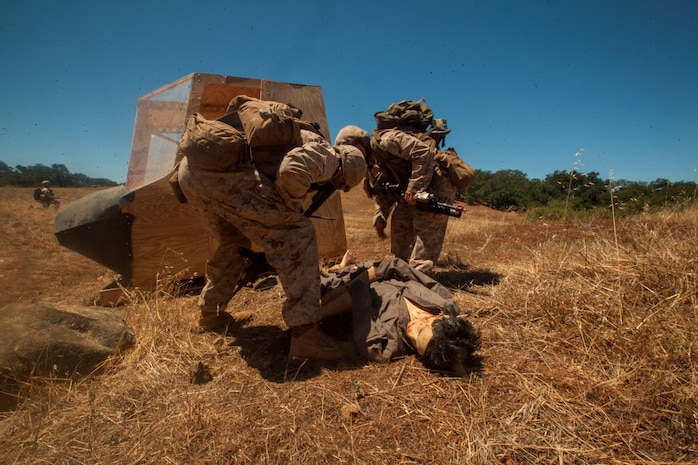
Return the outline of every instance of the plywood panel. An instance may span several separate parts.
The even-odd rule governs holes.
[[[232,99],[240,95],[247,95],[251,97],[259,98],[260,91],[259,87],[253,88],[234,85],[212,83],[205,86],[201,96],[201,104],[198,110],[206,119],[215,119],[225,114],[229,104]]]
[[[203,276],[206,261],[212,250],[210,241],[195,212],[186,204],[180,204],[172,192],[167,177],[136,189],[133,201],[121,208],[121,212],[133,214],[134,218],[131,229],[132,255],[132,267],[131,286],[151,289],[165,275],[177,276],[181,279],[186,279],[196,275]]]
[[[261,84],[261,80],[256,79],[200,73],[192,75],[192,88],[187,115],[200,112],[210,119],[213,119],[223,115],[230,100],[237,95],[248,95],[259,98]]]
[[[140,99],[138,103],[136,122],[132,143],[132,148],[126,184],[130,187],[137,187],[145,182],[149,149],[152,136],[164,133],[174,133],[181,132],[185,121],[184,116],[187,103],[177,102],[164,102]]]
[[[321,132],[328,141],[331,141],[327,123],[325,106],[321,88],[317,86],[293,84],[287,83],[268,81],[262,81],[261,94],[263,100],[271,100],[284,103],[289,103],[299,108],[303,111],[302,119],[307,121],[319,123]]]
[[[133,188],[140,186],[146,182],[146,172],[148,165],[148,158],[150,142],[153,135],[160,135],[164,133],[180,133],[186,119],[188,105],[192,88],[192,79],[195,75],[191,74],[144,95],[138,101],[131,153],[126,181],[126,185]]]

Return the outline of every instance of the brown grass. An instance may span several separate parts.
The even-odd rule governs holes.
[[[139,342],[133,350],[111,361],[105,373],[76,382],[36,379],[24,386],[20,406],[0,420],[0,464],[294,464],[448,464],[674,464],[698,462],[698,280],[698,209],[692,207],[617,222],[617,244],[611,221],[529,223],[519,215],[472,207],[462,219],[451,221],[437,278],[452,288],[459,304],[483,335],[484,370],[461,380],[427,372],[413,356],[385,365],[361,365],[351,361],[336,365],[287,365],[288,334],[278,313],[283,296],[278,287],[262,293],[244,289],[232,304],[255,310],[255,320],[232,336],[196,333],[196,296],[173,298],[165,278],[157,294],[133,294],[124,309]],[[87,304],[113,277],[113,273],[58,245],[52,235],[53,210],[44,210],[31,200],[31,189],[0,189],[3,246],[0,250],[0,295],[3,303],[44,299]],[[376,240],[367,222],[371,204],[357,190],[344,197],[349,246],[361,261],[388,257],[388,243]],[[190,383],[190,367],[199,361],[210,367],[214,380],[205,384]],[[66,189],[58,192],[66,203],[88,191]]]

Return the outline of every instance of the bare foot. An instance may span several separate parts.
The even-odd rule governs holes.
[[[341,262],[339,263],[340,267],[345,267],[351,264],[355,264],[355,258],[351,250],[347,250],[344,255]]]
[[[329,268],[329,272],[333,272],[350,265],[355,263],[355,258],[351,250],[347,250],[344,255],[340,263],[333,266]]]

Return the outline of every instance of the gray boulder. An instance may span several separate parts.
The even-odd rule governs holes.
[[[120,311],[103,307],[73,306],[42,302],[43,303],[11,304],[0,308],[0,384],[6,386],[24,380],[31,376],[45,376],[61,378],[72,378],[88,374],[96,370],[109,356],[133,346],[135,342],[135,336],[126,324]]]

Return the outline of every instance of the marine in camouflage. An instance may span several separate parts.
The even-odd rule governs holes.
[[[374,197],[375,205],[373,225],[381,224],[386,225],[391,216],[391,253],[407,262],[417,270],[427,273],[431,272],[441,252],[449,217],[445,215],[419,210],[414,206],[390,196],[378,195]],[[453,203],[457,190],[448,177],[433,160],[435,144],[429,144],[401,131],[393,130],[381,133],[380,147],[387,155],[380,172],[385,176],[385,167],[393,173],[394,181],[416,192],[422,190],[432,193],[439,202]],[[369,178],[373,183],[377,182],[377,170],[369,170]],[[412,171],[406,171],[405,161],[409,162]],[[402,170],[397,169],[402,163]]]
[[[206,267],[206,284],[199,298],[199,305],[204,315],[224,309],[230,300],[244,263],[238,247],[249,247],[252,242],[262,248],[270,265],[275,268],[286,296],[282,309],[283,320],[291,328],[319,322],[320,281],[317,244],[315,230],[309,218],[305,217],[300,206],[305,186],[328,180],[337,168],[336,156],[328,156],[331,145],[316,139],[288,152],[274,182],[250,166],[234,172],[217,172],[204,170],[190,165],[185,157],[180,164],[178,175],[180,185],[189,203],[198,213],[207,229],[218,242],[217,248],[209,258]]]

